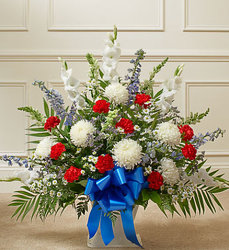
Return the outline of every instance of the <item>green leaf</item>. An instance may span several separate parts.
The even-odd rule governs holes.
[[[208,199],[206,195],[203,190],[201,191],[206,204],[207,204],[208,208],[210,209],[213,214],[214,212],[214,211],[210,204]]]
[[[161,90],[157,92],[153,98],[155,99],[160,96],[163,92],[163,89],[161,89]]]
[[[199,213],[200,215],[201,212],[201,208],[200,204],[196,191],[194,193],[194,197]]]
[[[36,201],[33,212],[31,217],[31,221],[32,220],[39,206],[41,197],[40,194],[36,199]]]
[[[219,193],[224,191],[228,189],[229,188],[219,188],[217,187],[215,188],[209,192],[213,193]]]
[[[159,194],[157,193],[159,192],[153,191],[152,191],[148,194],[150,195],[150,199],[157,204],[161,204],[162,200],[161,202],[161,198]]]
[[[198,188],[197,191],[198,196],[201,206],[203,213],[205,212],[205,209],[202,196]]]
[[[195,214],[196,214],[196,210],[197,211],[195,203],[193,197],[190,201],[190,203]]]
[[[16,216],[21,209],[24,203],[18,207],[15,211],[11,217],[12,218]]]
[[[221,204],[217,198],[214,194],[210,193],[217,205],[223,210],[224,210]]]
[[[86,187],[88,180],[82,180],[77,183],[81,185],[81,186]]]
[[[30,128],[25,130],[29,130],[28,131],[40,132],[47,131],[42,127],[38,128]]]
[[[206,194],[209,202],[211,206],[214,211],[215,213],[216,211],[216,210],[210,196],[207,191]]]
[[[31,198],[23,195],[19,195],[15,194],[17,195],[12,195],[13,197],[22,198],[20,199],[27,200]]]
[[[35,196],[31,193],[24,191],[16,191],[16,193],[18,193],[23,194],[27,196],[33,197]]]
[[[53,108],[51,108],[51,116],[54,116],[55,113]]]
[[[28,134],[26,135],[37,137],[46,137],[51,135],[48,133],[31,133],[33,134]]]
[[[47,103],[44,97],[43,99],[44,109],[47,119],[49,116],[49,108]]]

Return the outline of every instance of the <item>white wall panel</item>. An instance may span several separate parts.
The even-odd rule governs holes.
[[[0,155],[6,154],[13,155],[26,156],[27,154],[26,150],[27,150],[25,130],[28,126],[26,117],[24,113],[18,111],[17,108],[20,107],[25,106],[27,102],[26,89],[26,83],[22,82],[0,82],[0,115],[1,119],[0,128]]]
[[[29,0],[0,0],[0,31],[27,31],[28,29],[29,9]]]
[[[58,0],[49,0],[49,30],[54,31],[91,31],[112,30],[115,23],[118,26],[120,30],[131,31],[129,30],[138,31],[163,31],[164,10],[163,7],[164,0],[145,0],[141,1],[137,0],[115,0],[117,1],[109,0],[64,0],[66,1]],[[144,5],[144,11],[141,9]]]
[[[228,0],[184,0],[185,4],[184,17],[184,30],[187,31],[229,31],[229,25],[228,4]]]
[[[203,119],[201,123],[194,126],[196,134],[200,132],[204,134],[208,131],[211,132],[218,128],[218,127],[227,131],[223,138],[218,139],[213,143],[209,143],[205,145],[202,149],[206,151],[206,155],[216,161],[217,164],[217,157],[220,162],[220,158],[221,158],[228,162],[227,165],[229,165],[229,134],[228,135],[229,127],[229,115],[228,117],[227,112],[229,105],[229,81],[195,81],[191,82],[186,82],[186,115],[188,115],[192,112],[205,112],[207,108],[210,108],[210,112],[208,116]]]

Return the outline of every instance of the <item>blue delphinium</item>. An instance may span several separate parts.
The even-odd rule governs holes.
[[[62,119],[63,119],[67,116],[67,112],[65,110],[64,106],[64,102],[63,98],[60,93],[56,90],[52,89],[51,90],[47,89],[44,83],[45,82],[40,81],[36,81],[32,84],[35,86],[38,86],[45,94],[46,98],[49,102],[51,106],[58,116]]]
[[[12,166],[13,164],[13,162],[20,166],[21,166],[25,165],[23,166],[27,168],[29,167],[28,161],[29,160],[18,157],[5,155],[4,155],[0,158],[4,161],[7,162],[9,166]]]
[[[141,49],[134,54],[137,55],[137,58],[130,61],[131,64],[133,64],[133,69],[128,69],[128,72],[133,74],[131,76],[127,75],[125,76],[125,80],[129,80],[130,82],[128,89],[130,97],[130,101],[131,103],[133,99],[137,92],[139,92],[139,86],[140,82],[139,78],[141,70],[141,66],[140,61],[144,59],[144,56],[145,52]]]
[[[213,141],[219,137],[220,135],[223,136],[223,135],[225,132],[225,131],[220,129],[219,127],[217,130],[216,128],[216,130],[212,132],[208,132],[204,135],[200,133],[198,136],[193,136],[192,140],[190,141],[194,146],[197,149],[201,147],[203,145],[209,141]]]

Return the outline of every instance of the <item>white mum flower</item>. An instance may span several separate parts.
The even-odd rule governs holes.
[[[105,88],[105,90],[104,95],[112,102],[114,102],[116,104],[124,104],[128,101],[129,97],[129,94],[127,89],[126,88],[126,87],[119,83],[113,83],[109,85]]]
[[[88,136],[94,134],[92,133],[96,130],[95,129],[91,122],[89,122],[85,120],[82,120],[78,122],[73,126],[72,127],[70,131],[70,135],[71,139],[72,140],[74,145],[82,147],[86,147],[87,145]]]
[[[53,143],[52,139],[49,137],[47,137],[40,141],[40,142],[37,146],[35,153],[36,158],[37,157],[41,157],[43,158],[48,157],[51,151],[51,146],[52,148]]]
[[[113,150],[113,156],[114,160],[118,162],[118,164],[120,167],[124,167],[128,169],[130,169],[132,168],[139,163],[140,163],[142,156],[142,147],[135,141],[131,139],[123,139],[115,144]]]
[[[163,158],[161,161],[161,166],[158,168],[161,170],[164,181],[166,183],[172,186],[177,183],[180,179],[179,171],[178,170],[175,164],[172,159]]]
[[[165,143],[171,146],[174,146],[179,144],[181,139],[180,133],[178,128],[177,125],[174,124],[170,122],[166,122],[159,124],[157,131],[157,135],[158,139],[164,143]]]

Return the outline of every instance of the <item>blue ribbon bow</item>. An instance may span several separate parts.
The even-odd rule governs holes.
[[[102,178],[98,180],[89,178],[85,189],[85,194],[89,196],[91,201],[95,201],[89,217],[87,226],[89,231],[89,238],[92,238],[96,233],[100,224],[101,233],[104,244],[107,245],[113,240],[114,236],[112,222],[109,217],[105,215],[110,211],[120,210],[124,232],[127,239],[138,246],[142,247],[139,242],[137,238],[134,226],[132,211],[135,199],[137,200],[141,190],[144,183],[144,179],[142,167],[137,168],[128,172],[125,169],[118,166],[116,166],[111,170],[106,172],[106,175]]]

